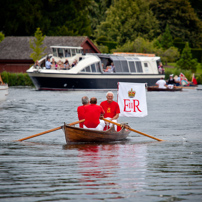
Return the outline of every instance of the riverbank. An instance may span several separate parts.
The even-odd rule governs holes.
[[[34,86],[33,82],[32,81],[28,75],[27,73],[12,73],[4,71],[4,72],[1,73],[2,80],[10,86]]]
[[[34,85],[32,81],[28,75],[27,73],[12,73],[4,71],[4,72],[1,73],[2,80],[10,86],[29,86],[34,87]],[[169,79],[169,75],[171,74],[178,75],[182,72],[186,77],[189,81],[192,81],[192,75],[193,75],[191,71],[185,70],[180,70],[173,66],[169,65],[170,66],[164,66],[165,72],[165,78],[166,80]],[[195,76],[198,84],[202,84],[202,73],[196,73]]]
[[[175,67],[175,63],[171,63],[166,66],[164,66],[165,72],[165,78],[166,80],[169,79],[169,75],[171,74],[178,75],[179,77],[180,73],[183,73],[189,81],[193,81],[192,80],[193,73],[189,70],[185,70],[177,69],[179,68]],[[198,84],[202,84],[202,70],[201,68],[197,68],[197,70],[195,74],[195,78],[196,78]]]

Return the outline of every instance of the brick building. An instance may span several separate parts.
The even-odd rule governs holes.
[[[11,36],[13,37],[5,37],[5,38],[0,44],[0,72],[6,71],[9,72],[13,72],[17,73],[22,72],[26,72],[26,70],[30,68],[30,66],[34,64],[34,63],[31,57],[30,59],[30,54],[34,51],[30,48],[29,41],[32,40],[32,42],[35,37],[15,37]],[[53,36],[46,36],[43,42],[43,47],[47,47],[44,52],[46,54],[50,54],[51,52],[50,46],[68,46],[83,47],[84,54],[85,53],[101,53],[98,49],[87,36],[61,36],[57,37]]]

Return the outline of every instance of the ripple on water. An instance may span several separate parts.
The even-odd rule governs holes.
[[[60,126],[65,122],[70,123],[77,120],[76,108],[81,102],[81,97],[85,95],[90,97],[96,96],[99,102],[105,98],[105,91],[93,92],[49,92],[37,91],[27,88],[10,88],[8,100],[0,105],[0,126],[0,197],[0,201],[32,201],[121,201],[152,201],[200,201],[202,197],[202,175],[201,126],[202,118],[199,112],[202,95],[194,91],[186,91],[179,93],[147,93],[148,110],[149,116],[140,119],[120,117],[120,122],[127,122],[133,128],[158,138],[164,139],[164,142],[159,142],[139,134],[131,133],[127,141],[107,144],[65,144],[65,138],[62,130],[47,134],[22,142],[11,142],[15,140]]]

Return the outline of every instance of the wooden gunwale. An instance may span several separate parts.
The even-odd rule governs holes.
[[[117,141],[126,139],[130,132],[128,129],[122,128],[122,130],[118,132],[114,130],[114,126],[112,126],[109,130],[105,131],[92,130],[69,126],[68,124],[64,123],[63,130],[65,134],[66,141],[67,143],[72,142],[106,142]]]

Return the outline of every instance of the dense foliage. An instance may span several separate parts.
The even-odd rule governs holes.
[[[177,61],[178,68],[179,66],[181,69],[192,70],[190,71],[194,72],[196,71],[197,63],[197,59],[192,59],[191,49],[190,48],[188,43],[186,43],[185,48],[184,48],[182,53],[181,56],[180,60]]]
[[[151,0],[151,2],[150,6],[155,14],[155,15],[159,22],[161,32],[163,33],[167,24],[169,25],[171,33],[173,38],[177,38],[176,37],[180,38],[184,41],[188,41],[192,48],[193,47],[201,47],[202,45],[202,22],[198,17],[194,10],[191,6],[189,0]]]
[[[17,0],[19,1],[11,0],[4,1],[0,1],[0,30],[7,36],[33,36],[37,28],[39,27],[45,35],[91,35],[91,28],[88,7],[91,3],[91,0],[62,0]]]
[[[196,0],[84,0],[19,0],[17,1],[11,0],[0,1],[0,30],[2,33],[0,39],[5,36],[34,36],[38,27],[44,35],[51,36],[89,36],[102,52],[122,51],[133,52],[143,52],[154,53],[162,57],[163,63],[179,60],[182,52],[187,41],[194,52],[193,56],[198,58],[199,63],[202,59],[202,0],[194,1]]]
[[[8,84],[10,86],[34,86],[30,78],[27,73],[10,73],[5,71],[1,73],[1,75],[3,82]]]
[[[25,0],[19,0],[17,1],[11,0],[0,1],[0,31],[2,31],[5,36],[33,36],[37,28],[39,27],[44,35],[51,36],[73,36],[78,35],[82,36],[86,35],[93,39],[97,39],[102,36],[106,36],[108,41],[112,41],[122,45],[128,41],[134,41],[138,36],[151,40],[163,35],[167,24],[168,25],[173,39],[178,38],[189,43],[192,48],[202,48],[202,0],[195,1],[193,0],[84,0]]]
[[[111,5],[107,12],[107,16],[105,21],[101,22],[101,24],[97,26],[96,33],[97,38],[101,36],[106,36],[108,40],[118,42],[121,46],[128,41],[135,40],[139,36],[140,36],[146,39],[153,39],[157,35],[158,29],[158,22],[149,8],[149,4],[144,0],[121,0],[115,1],[114,5]]]

